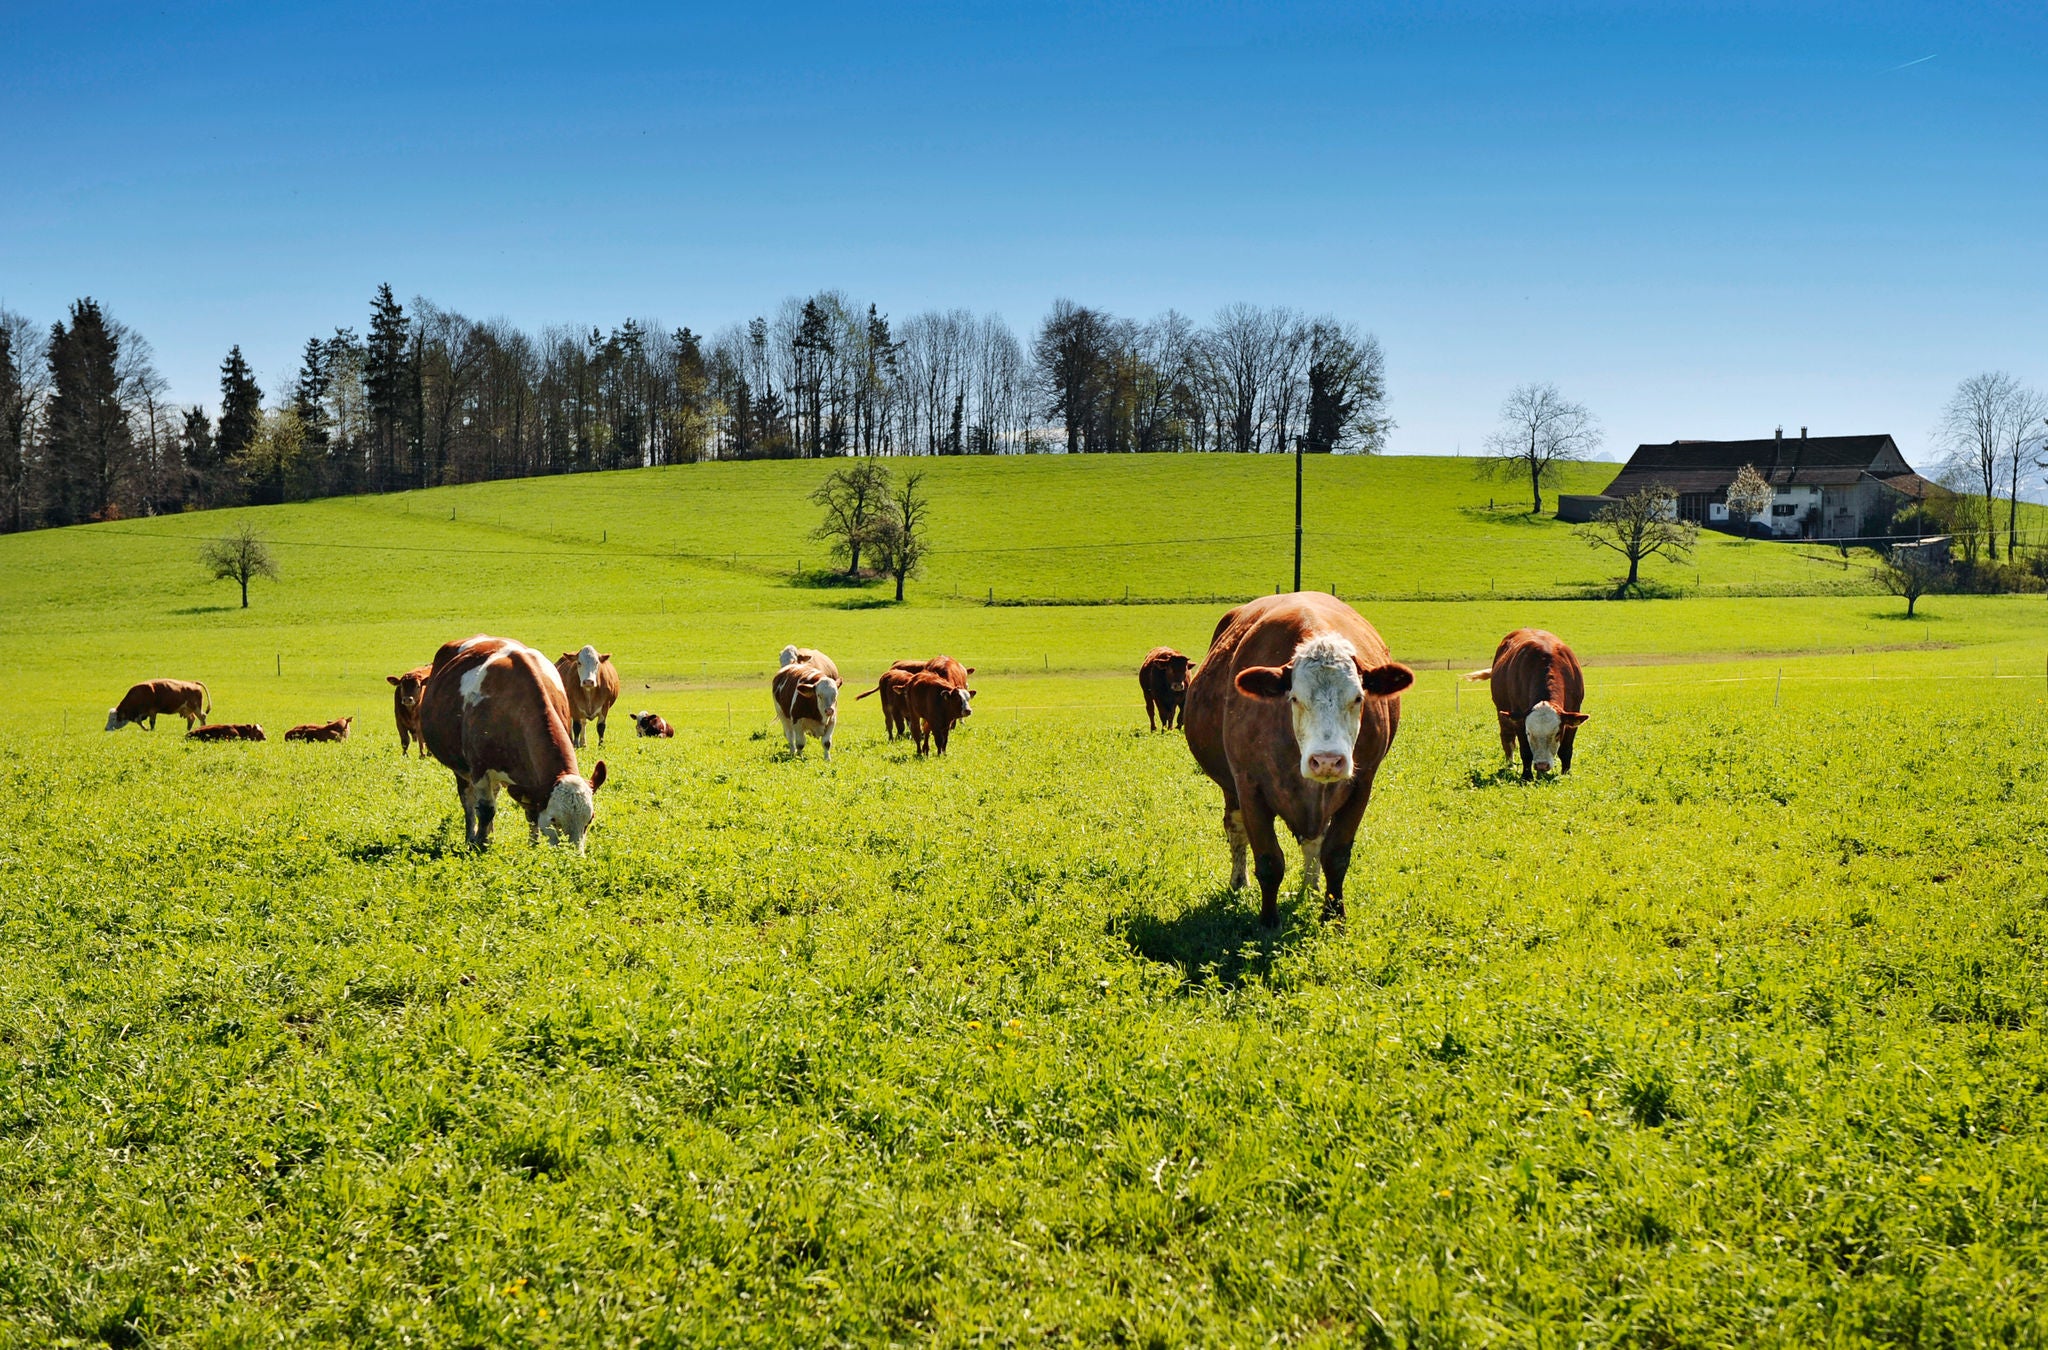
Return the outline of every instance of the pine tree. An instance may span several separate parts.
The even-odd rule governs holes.
[[[88,297],[72,304],[69,325],[53,325],[46,353],[53,383],[45,458],[52,483],[51,522],[62,525],[119,517],[118,491],[131,466],[133,451],[127,415],[119,397],[118,342],[98,304]]]
[[[262,417],[262,392],[237,344],[233,347],[221,366],[221,407],[214,440],[215,462],[222,471],[222,484],[225,488],[239,475],[242,462],[261,429]]]
[[[400,485],[400,449],[408,442],[408,414],[414,390],[409,368],[410,323],[388,284],[381,285],[373,302],[370,330],[364,353],[364,381],[370,444],[370,491],[391,491]]]
[[[195,406],[186,411],[180,437],[180,451],[188,476],[186,500],[203,508],[213,505],[211,490],[218,476],[218,466],[214,451],[214,440],[211,420],[202,408]]]

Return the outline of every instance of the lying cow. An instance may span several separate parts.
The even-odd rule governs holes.
[[[609,653],[600,654],[594,646],[586,644],[576,652],[562,654],[555,667],[564,686],[570,708],[572,740],[577,749],[585,746],[584,724],[595,722],[599,747],[603,744],[609,710],[619,697],[620,682]]]
[[[283,739],[288,742],[336,742],[348,739],[353,718],[351,716],[320,724],[303,724],[293,727],[286,732]]]
[[[839,685],[836,667],[819,653],[811,653],[816,660],[787,661],[779,667],[772,679],[771,689],[778,717],[793,756],[801,756],[807,735],[815,735],[824,746],[824,758],[829,764],[836,727],[836,713]]]
[[[638,736],[645,738],[673,738],[674,732],[672,725],[656,713],[649,711],[643,711],[630,714]]]
[[[886,738],[893,741],[900,735],[909,735],[912,729],[908,704],[908,687],[919,675],[912,670],[893,667],[878,678],[877,686],[856,696],[857,700],[878,694],[885,719]]]
[[[255,724],[211,724],[197,727],[187,732],[187,739],[204,742],[237,740],[261,742],[268,740],[262,726]]]
[[[1163,646],[1152,649],[1141,664],[1138,677],[1151,729],[1156,730],[1162,725],[1172,731],[1185,706],[1187,683],[1190,672],[1190,658],[1172,648]]]
[[[401,756],[405,755],[410,745],[417,743],[419,756],[426,757],[425,741],[421,733],[419,705],[425,681],[431,670],[431,666],[420,666],[401,675],[387,676],[387,682],[394,686],[394,714],[401,745]]]
[[[1525,628],[1513,631],[1503,639],[1489,668],[1469,673],[1463,678],[1490,682],[1504,755],[1510,763],[1519,748],[1524,782],[1553,769],[1570,772],[1576,731],[1589,717],[1581,711],[1585,688],[1581,668],[1571,648],[1550,632]]]
[[[146,729],[153,731],[159,715],[184,717],[189,732],[210,714],[210,696],[204,683],[193,681],[158,679],[134,684],[114,708],[110,709],[105,730],[112,732],[127,724],[146,725]]]
[[[583,852],[594,813],[594,795],[606,781],[606,766],[601,760],[587,781],[580,775],[571,738],[568,696],[557,670],[539,652],[509,639],[481,636],[444,645],[435,656],[421,702],[421,726],[428,751],[453,772],[465,815],[467,843],[480,850],[489,845],[499,788],[503,787],[527,815],[531,841],[567,842]]]
[[[945,676],[928,670],[915,675],[906,687],[905,696],[909,729],[915,740],[918,755],[926,755],[929,746],[935,743],[938,754],[945,755],[951,729],[972,714],[971,701],[975,691],[953,685]]]
[[[1412,670],[1391,660],[1378,633],[1349,606],[1326,594],[1307,592],[1259,598],[1225,614],[1215,630],[1207,655],[1189,684],[1183,727],[1198,765],[1223,790],[1225,830],[1232,854],[1232,888],[1246,885],[1246,848],[1252,853],[1262,896],[1261,923],[1278,925],[1277,893],[1287,868],[1275,821],[1285,824],[1302,848],[1305,891],[1325,883],[1324,919],[1344,917],[1343,889],[1357,831],[1369,801],[1374,775],[1394,739],[1399,719],[1399,693],[1413,682]]]

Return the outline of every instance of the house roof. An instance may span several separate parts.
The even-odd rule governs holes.
[[[1610,495],[1623,495],[1654,484],[1676,492],[1717,492],[1729,486],[1740,468],[1751,464],[1775,487],[1803,486],[1830,487],[1854,486],[1867,475],[1886,481],[1901,477],[1925,484],[1907,465],[1890,435],[1782,438],[1776,437],[1734,441],[1684,441],[1640,445],[1606,492]]]

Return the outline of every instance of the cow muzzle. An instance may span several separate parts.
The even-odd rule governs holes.
[[[1552,771],[1553,765],[1551,761],[1547,760],[1538,760],[1533,763],[1533,770],[1537,773],[1548,773]]]
[[[1304,776],[1314,781],[1325,783],[1333,783],[1348,780],[1352,775],[1352,766],[1350,756],[1334,752],[1318,752],[1308,755],[1304,762]]]

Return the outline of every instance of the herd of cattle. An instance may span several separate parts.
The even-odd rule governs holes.
[[[1392,661],[1377,631],[1350,607],[1327,593],[1305,592],[1254,599],[1222,616],[1199,665],[1168,646],[1149,651],[1137,672],[1150,726],[1182,730],[1198,765],[1222,790],[1233,889],[1247,886],[1247,854],[1262,892],[1262,922],[1275,926],[1286,859],[1277,828],[1283,823],[1300,846],[1305,887],[1324,890],[1323,917],[1342,919],[1344,881],[1375,776],[1399,728],[1400,694],[1414,682],[1411,668]],[[536,650],[509,639],[479,636],[443,645],[430,664],[390,677],[401,755],[415,744],[453,772],[471,847],[487,847],[501,789],[523,809],[532,840],[566,841],[582,851],[607,769],[602,760],[583,778],[575,756],[592,724],[600,747],[621,685],[609,654],[587,645],[550,663]],[[1490,666],[1464,678],[1490,681],[1504,755],[1521,757],[1523,777],[1571,768],[1576,730],[1585,722],[1583,674],[1570,648],[1547,631],[1518,629],[1502,640]],[[879,695],[887,736],[913,739],[918,754],[945,753],[952,729],[972,714],[971,668],[940,655],[925,661],[898,661],[856,700]],[[793,757],[815,736],[830,761],[843,679],[835,663],[820,650],[785,646],[770,685],[776,712]],[[209,723],[211,699],[203,683],[154,679],[134,686],[108,716],[107,731],[135,722],[153,729],[158,715],[183,717],[192,740],[266,739],[260,725]],[[293,727],[286,740],[346,740],[352,719]],[[674,729],[654,712],[631,714],[638,735],[669,738]]]

